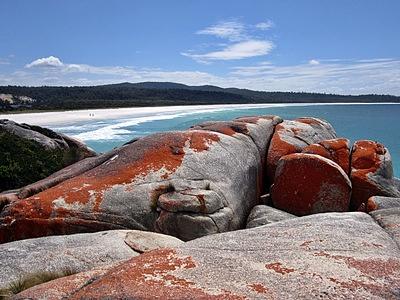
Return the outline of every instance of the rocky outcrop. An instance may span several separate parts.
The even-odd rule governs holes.
[[[344,212],[349,210],[350,199],[351,195],[351,183],[348,177],[341,167],[332,161],[319,155],[300,153],[296,153],[284,156],[279,160],[275,175],[274,184],[271,190],[271,196],[274,207],[298,216],[302,216],[316,213],[327,212]]]
[[[397,299],[400,295],[400,249],[391,236],[374,221],[368,214],[357,212],[353,213],[327,213],[292,219],[256,228],[208,236],[188,242],[175,249],[162,249],[149,252],[112,268],[104,274],[93,277],[86,273],[59,279],[26,291],[15,299],[29,298],[36,299],[48,292],[62,288],[62,295],[67,299],[127,298],[138,299],[150,298],[179,299],[309,299],[317,298],[342,299]],[[69,289],[70,282],[83,282],[78,289],[76,285]]]
[[[0,278],[0,289],[6,288],[12,283],[30,275],[43,272],[57,273],[68,269],[71,272],[80,272],[89,270],[100,267],[104,268],[128,259],[148,251],[165,247],[175,247],[181,245],[181,241],[173,237],[150,232],[123,230],[114,230],[95,233],[78,234],[62,236],[45,237],[12,242],[0,245],[0,263],[1,267]]]
[[[394,208],[381,209],[370,212],[370,214],[382,228],[384,228],[396,242],[400,249],[400,207],[392,207]]]
[[[393,170],[391,157],[389,151],[381,143],[365,140],[355,142],[352,150],[351,163],[351,180],[353,185],[351,205],[352,209],[357,210],[362,204],[366,205],[367,200],[373,196],[377,196],[400,197],[400,192],[398,188],[397,183],[393,176]]]
[[[7,120],[0,120],[0,190],[1,191],[19,188],[30,183],[37,181],[61,169],[66,166],[85,158],[94,156],[97,154],[81,142],[77,140],[41,127],[24,124],[20,124]]]
[[[368,199],[366,207],[366,211],[369,212],[377,210],[384,209],[400,207],[400,198],[389,197],[377,196],[373,196]]]
[[[313,118],[301,118],[294,121],[282,121],[278,116],[242,117],[231,121],[201,123],[185,131],[160,133],[132,141],[106,154],[85,159],[25,188],[0,194],[0,242],[10,242],[0,246],[0,264],[4,270],[0,277],[0,288],[24,275],[40,271],[56,272],[68,267],[80,273],[50,281],[22,292],[14,299],[94,299],[99,298],[162,299],[303,299],[319,298],[340,299],[396,299],[400,297],[400,204],[398,197],[400,181],[393,177],[390,155],[384,145],[369,141],[357,141],[350,154],[348,139],[337,138],[334,130],[327,122]],[[175,238],[147,231],[161,232],[190,242],[183,243]],[[118,230],[93,233],[75,234],[110,229]],[[59,234],[71,234],[64,236],[30,238]],[[350,209],[364,211],[348,213]]]
[[[135,229],[155,231],[176,236],[184,240],[188,240],[210,234],[243,228],[250,210],[257,204],[262,191],[263,162],[273,128],[281,119],[273,117],[253,117],[234,121],[202,125],[187,131],[155,134],[141,139],[118,149],[102,163],[81,171],[62,171],[55,177],[58,184],[28,198],[13,202],[6,206],[0,214],[0,241],[4,242],[27,238],[58,234],[66,234],[114,229]],[[41,190],[47,184],[40,184],[34,190]]]
[[[252,210],[248,217],[247,222],[246,228],[252,228],[261,226],[273,223],[290,219],[295,218],[296,216],[269,206],[265,205],[256,205]]]
[[[343,138],[339,138],[337,139],[325,140],[320,142],[316,144],[312,144],[304,148],[302,152],[310,154],[316,154],[324,157],[336,163],[343,169],[346,174],[349,174],[350,170],[350,140]]]
[[[267,172],[270,183],[273,181],[278,162],[281,157],[289,154],[302,152],[304,148],[312,144],[318,143],[325,140],[336,139],[336,133],[332,126],[327,122],[321,119],[313,118],[300,118],[293,121],[285,121],[277,125],[269,147],[267,159]]]

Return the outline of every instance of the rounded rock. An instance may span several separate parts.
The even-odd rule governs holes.
[[[400,197],[400,192],[397,186],[396,180],[393,176],[393,169],[391,157],[389,151],[383,144],[373,141],[366,140],[356,141],[352,149],[351,164],[351,178],[353,189],[351,203],[352,209],[356,209],[367,202],[370,197],[375,196]]]
[[[273,205],[277,208],[298,216],[302,216],[316,213],[329,212],[341,212],[348,211],[349,207],[351,192],[351,183],[348,177],[341,167],[332,161],[321,156],[312,154],[297,153],[282,157],[278,163],[275,177],[275,181],[271,191]]]

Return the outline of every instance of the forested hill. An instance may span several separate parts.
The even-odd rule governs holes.
[[[52,87],[48,86],[38,87],[6,86],[0,86],[0,110],[34,109],[45,110],[95,108],[118,107],[149,106],[180,105],[209,104],[231,104],[254,103],[301,103],[320,102],[324,103],[335,102],[400,102],[400,97],[385,95],[362,95],[358,96],[312,93],[286,92],[264,92],[233,88],[223,88],[208,85],[202,86],[189,86],[181,84],[168,82],[145,82],[141,83],[125,83],[108,85],[81,87]]]

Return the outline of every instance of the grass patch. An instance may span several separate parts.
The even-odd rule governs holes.
[[[40,272],[29,274],[25,276],[22,276],[18,279],[14,281],[9,284],[8,288],[0,289],[0,300],[7,299],[25,290],[37,285],[70,275],[76,274],[78,271],[68,268],[61,271],[55,272]]]

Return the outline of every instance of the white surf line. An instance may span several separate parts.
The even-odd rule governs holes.
[[[157,115],[189,113],[199,113],[214,112],[224,110],[234,110],[258,108],[279,107],[302,106],[335,105],[379,105],[386,104],[399,105],[399,103],[342,103],[339,102],[335,103],[277,103],[255,104],[232,104],[210,105],[165,106],[157,107],[143,107],[123,108],[101,109],[79,110],[70,111],[29,113],[13,114],[1,114],[0,119],[9,119],[19,123],[25,123],[43,126],[58,125],[66,125],[78,122],[100,121],[121,118],[127,118],[148,117]]]

